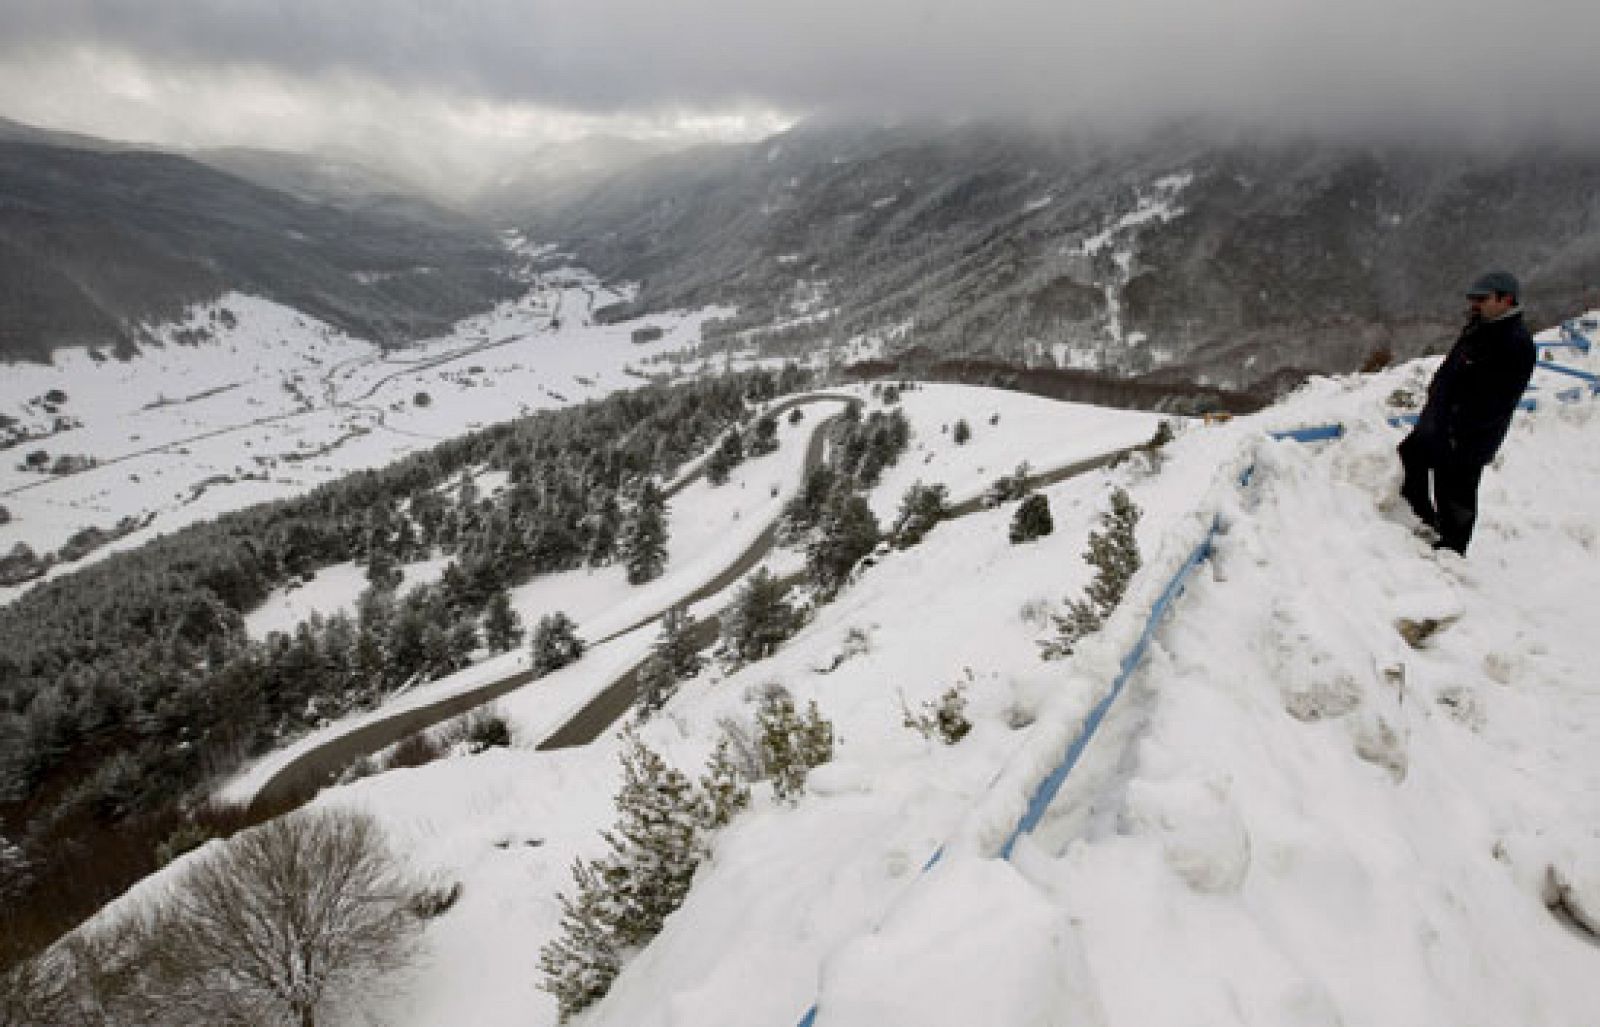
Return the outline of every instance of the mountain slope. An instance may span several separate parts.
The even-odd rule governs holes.
[[[820,998],[819,1024],[951,1023],[1235,1023],[1581,1023],[1600,996],[1591,970],[1595,944],[1569,923],[1574,911],[1595,918],[1600,891],[1593,840],[1600,827],[1600,698],[1588,673],[1582,597],[1593,593],[1600,465],[1580,446],[1600,412],[1592,403],[1522,416],[1484,491],[1484,521],[1469,561],[1430,552],[1394,510],[1396,431],[1385,423],[1387,396],[1422,379],[1416,367],[1372,378],[1325,382],[1268,413],[1182,434],[1155,475],[1135,465],[1048,489],[1058,532],[1029,547],[1005,543],[1006,509],[953,522],[873,569],[770,661],[690,684],[643,736],[679,767],[697,767],[726,718],[746,718],[751,697],[776,681],[833,718],[841,748],[795,809],[764,796],[719,838],[685,905],[625,970],[589,1024],[791,1023]],[[476,1022],[554,1022],[530,955],[551,934],[572,856],[594,853],[614,783],[615,739],[576,753],[500,753],[359,783],[318,800],[376,810],[420,861],[466,883],[461,907],[429,930],[435,961],[415,977],[403,1023],[467,1014]],[[1127,485],[1145,512],[1139,534],[1147,568],[1104,633],[1064,665],[1037,660],[1038,607],[1079,592],[1088,574],[1074,557],[1110,483]],[[1206,530],[1216,509],[1228,529],[1079,767],[1013,864],[989,858],[1034,784],[1059,757],[1139,629],[1156,592]],[[901,714],[966,679],[974,731],[951,749],[902,728]],[[1262,431],[1332,418],[1351,427],[1345,440],[1309,446],[1262,442]],[[1414,648],[1400,635],[1400,618],[1443,625]],[[942,843],[946,859],[925,877],[917,870]],[[1254,458],[1254,484],[1241,490],[1237,474]]]
[[[1535,154],[1421,142],[1363,142],[1252,134],[1218,123],[1171,126],[1134,137],[1052,132],[993,123],[865,125],[815,121],[753,146],[710,149],[667,157],[603,182],[577,201],[553,204],[535,222],[535,235],[562,240],[602,275],[642,280],[641,309],[726,301],[742,307],[741,328],[832,311],[832,321],[789,326],[781,342],[802,347],[864,333],[890,338],[890,350],[969,354],[1272,391],[1310,371],[1348,370],[1382,346],[1405,358],[1448,342],[1459,322],[1462,285],[1487,266],[1511,266],[1524,277],[1536,316],[1552,322],[1595,303],[1600,261],[1594,196],[1600,191],[1600,155],[1580,148],[1545,147]]]
[[[57,347],[91,345],[125,349],[140,342],[142,326],[177,319],[188,306],[235,290],[263,296],[308,313],[353,334],[389,345],[423,337],[515,293],[508,256],[489,231],[463,221],[425,220],[405,211],[341,209],[290,197],[175,155],[157,153],[92,150],[23,140],[0,140],[0,297],[0,358],[42,359]]]

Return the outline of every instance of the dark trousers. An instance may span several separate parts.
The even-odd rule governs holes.
[[[1413,434],[1403,441],[1398,449],[1404,473],[1401,492],[1418,518],[1439,532],[1439,545],[1464,555],[1476,520],[1478,491],[1484,464],[1436,458],[1422,442]]]

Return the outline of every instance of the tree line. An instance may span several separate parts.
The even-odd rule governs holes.
[[[733,374],[677,386],[652,386],[474,432],[380,469],[357,472],[299,498],[261,505],[184,529],[37,587],[0,612],[0,838],[10,855],[0,868],[0,911],[9,926],[0,964],[46,941],[155,866],[153,853],[216,776],[326,720],[373,704],[397,687],[454,670],[483,642],[510,648],[503,592],[539,574],[626,560],[631,580],[647,580],[662,567],[661,497],[653,485],[747,418],[749,405],[805,385],[805,373],[791,368]],[[248,637],[243,617],[278,589],[352,559],[366,565],[372,585],[353,614],[312,620],[259,642]],[[438,582],[400,592],[400,565],[436,553],[452,558]],[[506,487],[483,496],[476,479],[485,470],[505,473]]]

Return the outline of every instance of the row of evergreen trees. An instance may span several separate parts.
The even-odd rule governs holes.
[[[102,848],[128,845],[143,824],[163,820],[208,778],[345,709],[370,703],[407,680],[449,672],[483,641],[495,650],[518,644],[503,592],[536,574],[622,559],[633,581],[659,574],[665,558],[665,498],[654,483],[748,417],[749,406],[804,384],[804,374],[792,369],[730,375],[679,386],[653,386],[560,411],[551,411],[454,439],[380,470],[355,473],[298,499],[261,505],[174,533],[39,586],[0,612],[0,834],[30,868],[28,888],[6,888],[7,943],[30,937],[34,946],[153,867],[153,859],[129,857],[120,873],[96,867]],[[279,588],[351,559],[365,562],[375,585],[354,616],[317,620],[261,643],[248,638],[242,616]],[[453,558],[438,583],[398,594],[398,564],[439,552]],[[482,496],[475,481],[483,469],[504,472],[508,485],[496,495]]]

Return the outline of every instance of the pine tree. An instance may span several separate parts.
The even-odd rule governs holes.
[[[720,487],[728,481],[733,465],[725,452],[720,448],[713,452],[706,465],[706,474],[708,482],[713,486]]]
[[[947,515],[947,503],[948,491],[943,484],[925,485],[918,480],[904,494],[891,535],[897,548],[904,549],[916,544],[941,520]]]
[[[640,663],[635,673],[635,704],[641,721],[660,711],[676,692],[679,679],[659,654],[652,654]]]
[[[1141,564],[1135,531],[1141,514],[1126,492],[1119,487],[1111,494],[1111,509],[1102,518],[1102,530],[1090,534],[1085,559],[1098,571],[1087,591],[1090,601],[1105,615],[1109,615],[1121,601],[1129,583]]]
[[[563,611],[542,616],[535,628],[531,644],[531,668],[536,676],[542,676],[573,663],[583,655],[585,644],[576,636],[576,626]]]
[[[481,644],[474,622],[468,617],[463,617],[452,626],[448,633],[448,646],[449,670],[453,672],[471,666],[473,655]]]
[[[1013,544],[1028,542],[1053,533],[1053,521],[1046,496],[1041,493],[1036,493],[1026,498],[1018,507],[1009,529],[1009,541]]]
[[[366,577],[372,587],[385,591],[392,591],[402,583],[403,575],[393,552],[386,545],[376,545],[369,551]]]
[[[736,813],[748,807],[751,800],[751,792],[748,784],[743,779],[730,753],[730,744],[726,736],[717,743],[699,783],[703,799],[704,818],[703,825],[707,830],[715,830],[727,825]]]
[[[775,451],[779,448],[777,437],[777,421],[771,414],[763,414],[755,422],[750,439],[746,448],[748,456],[753,458],[765,455]]]
[[[603,863],[578,860],[572,869],[576,890],[576,896],[559,895],[562,912],[558,935],[541,949],[539,963],[543,978],[539,986],[557,999],[559,1020],[563,1023],[604,996],[621,969],[621,958],[613,926],[615,918]]]
[[[609,852],[601,858],[574,863],[575,897],[559,896],[563,912],[559,936],[545,945],[540,954],[541,988],[556,996],[561,1023],[602,998],[620,971],[623,952],[647,944],[686,898],[696,869],[708,852],[709,832],[721,827],[750,802],[749,788],[738,779],[724,741],[715,751],[698,786],[666,762],[629,730],[620,756],[624,780],[615,800],[619,818],[614,829],[603,834]]]
[[[879,540],[879,527],[869,505],[860,495],[838,494],[827,506],[816,536],[807,548],[807,573],[814,587],[824,596],[832,595],[844,584],[851,570],[861,558],[870,553]]]
[[[526,634],[519,614],[512,608],[507,591],[499,590],[492,595],[485,614],[483,627],[486,644],[492,652],[507,652],[520,646]]]
[[[786,505],[779,534],[780,540],[787,545],[797,545],[807,540],[820,521],[829,499],[839,489],[839,475],[829,464],[820,464],[807,472],[799,493]]]
[[[586,561],[590,567],[604,566],[614,558],[622,528],[622,513],[614,492],[607,489],[584,520],[583,526],[588,538],[585,556]]]
[[[763,566],[747,579],[724,618],[722,641],[737,662],[751,662],[770,656],[795,630],[798,618],[794,610],[785,599],[786,587]]]
[[[437,623],[428,623],[424,629],[421,638],[422,660],[425,676],[429,679],[448,673],[452,670],[450,638],[449,631],[443,626]]]
[[[660,931],[667,917],[683,903],[696,869],[707,851],[700,824],[706,819],[701,800],[692,782],[628,730],[622,751],[623,785],[616,798],[619,820],[614,830],[604,835],[612,853],[613,896],[616,906],[614,925],[617,941],[624,946],[642,945]]]
[[[708,462],[707,471],[708,480],[714,485],[722,485],[727,481],[732,469],[743,461],[745,456],[744,444],[738,430],[734,428],[729,430]]]
[[[971,439],[972,434],[970,426],[965,419],[959,419],[956,423],[953,430],[952,437],[956,445],[963,445]]]
[[[1057,637],[1042,644],[1042,654],[1045,659],[1055,659],[1071,655],[1077,642],[1102,627],[1105,620],[1120,603],[1128,585],[1141,563],[1135,530],[1141,514],[1125,491],[1118,487],[1111,495],[1111,508],[1101,515],[1101,529],[1091,532],[1083,558],[1097,571],[1083,598],[1068,601],[1066,614],[1053,616],[1057,629]]]
[[[654,482],[647,479],[641,487],[624,523],[618,545],[619,555],[627,570],[629,584],[642,584],[660,576],[667,562],[667,545],[666,506],[664,497]]]
[[[691,678],[698,674],[704,663],[693,635],[700,624],[684,606],[671,607],[663,616],[660,633],[653,645],[654,652],[666,665],[677,679]]]

